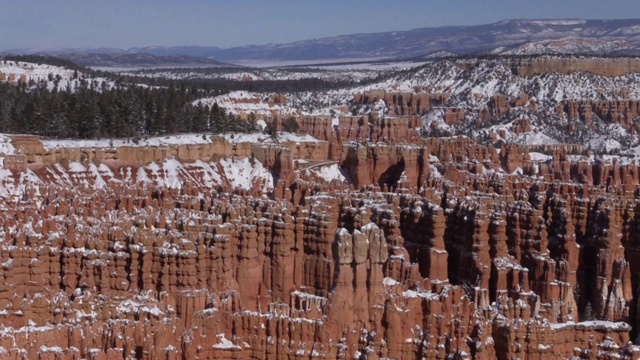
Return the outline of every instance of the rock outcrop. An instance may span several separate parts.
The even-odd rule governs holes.
[[[516,59],[512,60],[510,65],[515,73],[520,76],[531,76],[553,72],[563,73],[566,74],[576,72],[589,72],[598,75],[613,77],[624,75],[629,73],[640,72],[640,59],[631,57],[608,58],[570,57],[534,57],[530,58]]]
[[[411,119],[379,119],[359,125],[356,117],[341,119],[338,132],[327,132],[328,120],[320,117],[315,135],[325,134],[327,141],[300,143],[293,141],[250,143],[219,140],[177,146],[46,149],[36,137],[14,137],[15,153],[4,157],[0,185],[0,322],[0,351],[8,358],[100,359],[255,358],[461,359],[640,358],[640,349],[631,343],[637,337],[640,269],[634,260],[638,252],[638,165],[602,161],[580,162],[567,156],[568,148],[548,147],[552,155],[542,158],[526,146],[486,147],[467,137],[428,139],[411,136]],[[341,129],[366,127],[364,138]]]

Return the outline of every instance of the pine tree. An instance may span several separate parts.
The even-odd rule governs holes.
[[[591,321],[595,319],[593,308],[591,302],[589,301],[585,307],[583,311],[582,315],[580,318],[581,321]]]
[[[287,132],[296,133],[299,131],[299,125],[297,121],[292,117],[288,117],[283,123],[283,130]]]

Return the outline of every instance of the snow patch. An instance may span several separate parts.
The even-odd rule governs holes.
[[[232,343],[230,340],[226,339],[225,335],[226,334],[222,333],[221,334],[217,334],[216,337],[217,338],[219,343],[212,346],[216,349],[235,350],[241,350],[241,347]]]
[[[313,175],[326,181],[329,182],[333,181],[344,182],[346,181],[346,177],[342,173],[339,168],[338,164],[333,164],[328,166],[324,166],[312,167],[306,170],[306,175],[309,176]]]
[[[274,187],[274,182],[273,175],[257,160],[248,158],[240,159],[227,158],[225,159],[221,159],[219,162],[223,169],[226,177],[232,187],[248,190],[252,189],[254,181],[259,180],[264,184],[261,190],[265,193],[270,192]]]
[[[0,134],[0,156],[13,155],[15,154],[15,149],[10,138],[4,134]]]

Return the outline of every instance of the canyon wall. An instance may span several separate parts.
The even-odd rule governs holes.
[[[640,72],[640,59],[632,57],[608,58],[584,57],[569,57],[565,58],[555,57],[534,57],[526,59],[513,59],[509,62],[510,66],[517,75],[522,76],[531,76],[553,72],[566,74],[576,72],[588,72],[593,74],[612,77],[624,75],[630,73]]]
[[[337,161],[327,161],[332,144],[324,142],[267,144],[232,143],[214,139],[210,143],[149,148],[65,148],[45,150],[37,138],[15,137],[13,143],[20,154],[4,157],[4,187],[15,191],[0,203],[0,278],[0,320],[0,350],[7,358],[104,359],[280,358],[436,359],[585,358],[640,358],[640,349],[630,343],[637,335],[639,268],[633,260],[638,252],[638,165],[570,161],[564,148],[555,146],[551,160],[537,160],[527,147],[511,145],[499,149],[483,146],[468,137],[420,139],[420,143],[405,142],[409,133],[389,128],[395,142],[343,143]],[[252,157],[279,178],[266,193],[214,185],[204,180],[223,170],[223,163]],[[293,167],[293,159],[313,164],[338,163],[351,180],[346,182],[311,180]],[[175,170],[176,181],[169,183],[166,173]]]

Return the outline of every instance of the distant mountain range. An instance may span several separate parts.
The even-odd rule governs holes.
[[[206,58],[211,60],[233,62],[245,60],[266,61],[373,59],[398,59],[427,57],[431,54],[511,54],[516,55],[541,54],[640,55],[640,19],[612,20],[594,20],[566,19],[562,20],[507,20],[487,25],[469,26],[452,26],[432,28],[422,28],[404,31],[346,35],[278,44],[256,45],[228,48],[191,46],[168,46],[142,47],[123,50],[110,48],[92,49],[60,49],[47,52],[90,65],[99,65],[98,61],[109,62],[108,57],[118,64],[125,59],[129,63],[136,63],[135,58],[122,58],[123,54],[148,54],[161,57],[180,55],[187,56],[189,61],[198,62],[197,58]],[[22,53],[34,52],[29,50],[15,50],[7,52]],[[91,59],[87,54],[102,54]]]
[[[76,50],[54,51],[24,52],[15,52],[8,51],[4,53],[7,54],[49,55],[68,60],[79,65],[110,68],[117,67],[121,67],[125,68],[132,67],[204,67],[210,68],[215,67],[237,67],[239,66],[221,62],[204,57],[197,57],[179,54],[165,56],[139,52],[131,53],[122,51],[106,53],[95,52],[91,49],[85,49],[81,50],[75,49]]]
[[[88,52],[68,52],[55,54],[81,65],[109,67],[120,66],[124,67],[131,66],[153,67],[158,66],[195,66],[218,67],[228,67],[233,65],[224,63],[205,57],[199,57],[181,54],[158,55],[145,52],[134,52],[98,53]]]

